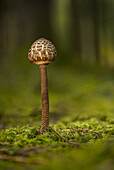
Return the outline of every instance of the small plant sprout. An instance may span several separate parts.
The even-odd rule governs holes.
[[[48,91],[48,87],[47,70],[46,65],[47,65],[55,60],[56,54],[56,50],[54,46],[49,40],[43,38],[39,38],[41,39],[36,40],[32,45],[30,49],[29,48],[28,58],[31,63],[36,64],[40,66],[41,78],[41,87],[42,103],[42,116],[41,129],[41,133],[45,132],[48,129],[49,125],[49,102]]]

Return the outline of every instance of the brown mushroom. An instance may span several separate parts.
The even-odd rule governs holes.
[[[46,131],[48,129],[49,123],[49,105],[48,88],[47,71],[46,65],[54,61],[56,56],[56,50],[54,46],[49,40],[42,38],[40,38],[34,42],[29,50],[28,57],[29,61],[34,64],[40,65],[41,79],[41,87],[42,103],[42,114],[41,131],[42,133]]]

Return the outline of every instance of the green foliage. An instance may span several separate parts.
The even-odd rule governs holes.
[[[10,161],[6,166],[3,162],[0,163],[1,167],[10,168],[12,167],[17,169],[18,168],[22,169],[27,168],[26,162],[29,163],[29,168],[34,169],[46,169],[60,169],[64,170],[69,169],[77,167],[77,169],[84,169],[86,170],[90,169],[103,168],[106,166],[111,170],[113,169],[114,144],[113,138],[114,136],[114,124],[110,123],[109,118],[103,120],[99,122],[98,117],[92,117],[89,119],[81,119],[74,122],[68,123],[59,123],[51,126],[46,133],[40,135],[40,126],[33,127],[27,126],[13,128],[1,130],[0,135],[0,151],[3,155],[2,159],[4,159],[4,154],[9,155],[6,159]],[[13,164],[10,162],[25,162],[25,163],[22,167],[20,163]],[[2,151],[5,145],[5,152]],[[64,137],[65,141],[62,139]],[[21,155],[21,160],[20,158]]]
[[[66,124],[68,125],[61,124],[57,124],[52,126],[53,128],[58,133],[67,141],[78,143],[88,143],[86,142],[92,143],[102,139],[103,138],[108,137],[110,138],[114,136],[114,125],[110,124],[109,122],[103,121],[100,124],[96,118],[92,118],[89,120],[82,121],[78,121],[71,123]],[[21,127],[18,126],[17,128],[14,128],[3,130],[0,132],[0,141],[1,143],[8,142],[13,145],[14,148],[21,148],[29,146],[31,147],[33,146],[37,146],[41,144],[47,145],[61,142],[64,142],[62,138],[60,137],[50,129],[45,133],[44,134],[40,134],[40,127],[31,127],[27,126]]]

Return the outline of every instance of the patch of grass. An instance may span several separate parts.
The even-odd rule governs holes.
[[[110,138],[114,136],[114,125],[109,123],[109,121],[102,121],[102,123],[98,123],[100,122],[95,118],[91,118],[90,120],[82,120],[84,121],[78,120],[78,121],[66,124],[62,123],[60,124],[52,125],[52,128],[59,134],[67,141],[83,144],[84,143],[88,143],[95,142],[98,140],[100,140],[106,137],[108,137]],[[60,142],[64,142],[65,141],[52,130],[49,127],[49,129],[46,133],[42,134],[40,134],[40,126],[34,127],[27,126],[21,127],[17,126],[19,127],[8,129],[2,130],[0,133],[0,142],[2,143],[6,143],[13,144],[12,147],[16,148],[22,148],[30,146],[37,146],[42,144],[46,145],[51,144],[55,144]]]
[[[108,166],[112,168],[113,166],[112,156],[114,155],[114,145],[113,141],[114,133],[114,125],[110,123],[108,119],[101,122],[95,117],[91,117],[89,120],[85,119],[69,123],[59,123],[55,125],[51,125],[51,127],[45,134],[40,134],[40,126],[32,127],[28,126],[5,129],[0,132],[0,155],[1,155],[0,159],[10,161],[10,164],[6,167],[10,167],[11,162],[17,162],[17,163],[12,166],[16,167],[18,162],[20,169],[22,168],[19,163],[24,162],[24,166],[27,167],[26,164],[29,163],[31,168],[35,169],[39,168],[40,169],[44,168],[63,169],[70,169],[70,167],[74,168],[76,165],[78,169],[82,168],[86,169],[91,168]],[[3,160],[0,165],[4,167]]]

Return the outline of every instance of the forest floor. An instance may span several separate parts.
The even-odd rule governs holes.
[[[98,68],[77,67],[67,68],[48,66],[49,93],[50,105],[50,128],[45,134],[41,135],[39,132],[41,121],[41,105],[40,82],[40,73],[37,66],[31,67],[30,69],[26,68],[21,70],[25,65],[20,64],[20,68],[16,66],[14,67],[10,66],[0,73],[1,78],[0,81],[1,86],[0,91],[0,165],[0,169],[5,170],[10,169],[15,170],[22,169],[32,170],[39,169],[54,170],[58,169],[65,170],[69,169],[90,170],[114,170],[114,164],[113,159],[114,157],[114,84],[114,77],[113,70]]]

